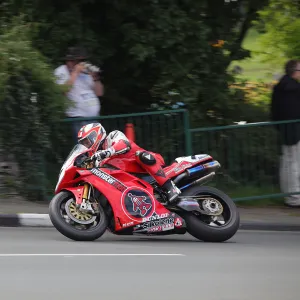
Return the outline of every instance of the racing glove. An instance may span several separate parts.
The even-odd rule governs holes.
[[[109,149],[97,151],[92,157],[93,160],[102,160],[106,158],[111,157],[114,153],[113,149],[109,148]]]

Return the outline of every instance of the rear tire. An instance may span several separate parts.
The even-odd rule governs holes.
[[[55,196],[51,201],[49,207],[49,214],[51,221],[54,226],[60,233],[69,238],[76,241],[92,241],[97,239],[101,237],[105,232],[107,228],[107,217],[103,209],[99,203],[100,219],[98,224],[94,227],[92,229],[88,229],[84,231],[78,229],[67,223],[61,214],[60,211],[61,204],[67,199],[71,199],[72,195],[71,193],[66,191],[62,191]]]
[[[235,235],[239,228],[240,224],[240,218],[239,213],[235,204],[231,198],[223,192],[215,188],[202,186],[196,186],[192,187],[181,194],[182,197],[187,196],[194,196],[204,194],[208,194],[222,202],[223,207],[227,206],[227,211],[230,215],[225,225],[217,227],[213,227],[209,225],[203,221],[198,216],[193,213],[184,213],[184,217],[187,226],[187,230],[190,234],[196,238],[205,242],[223,242],[230,239]]]

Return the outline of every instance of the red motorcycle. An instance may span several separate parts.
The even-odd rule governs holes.
[[[100,238],[107,230],[117,235],[159,235],[182,234],[188,233],[200,240],[210,242],[222,242],[228,240],[237,232],[240,222],[239,214],[235,205],[231,198],[218,189],[200,185],[213,177],[220,164],[209,155],[203,154],[176,158],[171,165],[164,167],[167,176],[172,179],[182,192],[178,200],[173,204],[168,203],[166,195],[154,179],[139,166],[134,159],[122,159],[114,157],[103,160],[98,167],[89,157],[89,150],[82,145],[78,144],[72,150],[61,169],[54,197],[51,201],[49,208],[50,219],[57,230],[68,238],[79,241],[90,241]]]

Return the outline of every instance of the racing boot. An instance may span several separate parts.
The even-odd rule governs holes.
[[[181,192],[176,186],[173,181],[171,181],[170,179],[164,183],[162,187],[165,190],[167,194],[169,203],[174,203],[177,199],[179,195]]]

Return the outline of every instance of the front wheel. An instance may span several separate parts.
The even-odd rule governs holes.
[[[107,226],[107,217],[103,209],[99,203],[98,206],[99,213],[95,216],[87,213],[83,213],[76,208],[74,197],[72,193],[66,191],[62,191],[55,196],[51,201],[49,207],[49,214],[51,221],[54,226],[60,233],[69,238],[76,241],[91,241],[95,240],[99,238],[105,233]]]
[[[239,213],[235,204],[230,197],[223,192],[215,188],[202,186],[195,186],[185,191],[181,196],[193,197],[199,204],[202,209],[211,209],[209,210],[215,214],[212,216],[202,214],[198,212],[191,212],[183,214],[186,222],[188,232],[197,239],[207,242],[223,242],[233,237],[238,230],[240,225],[240,218]]]

